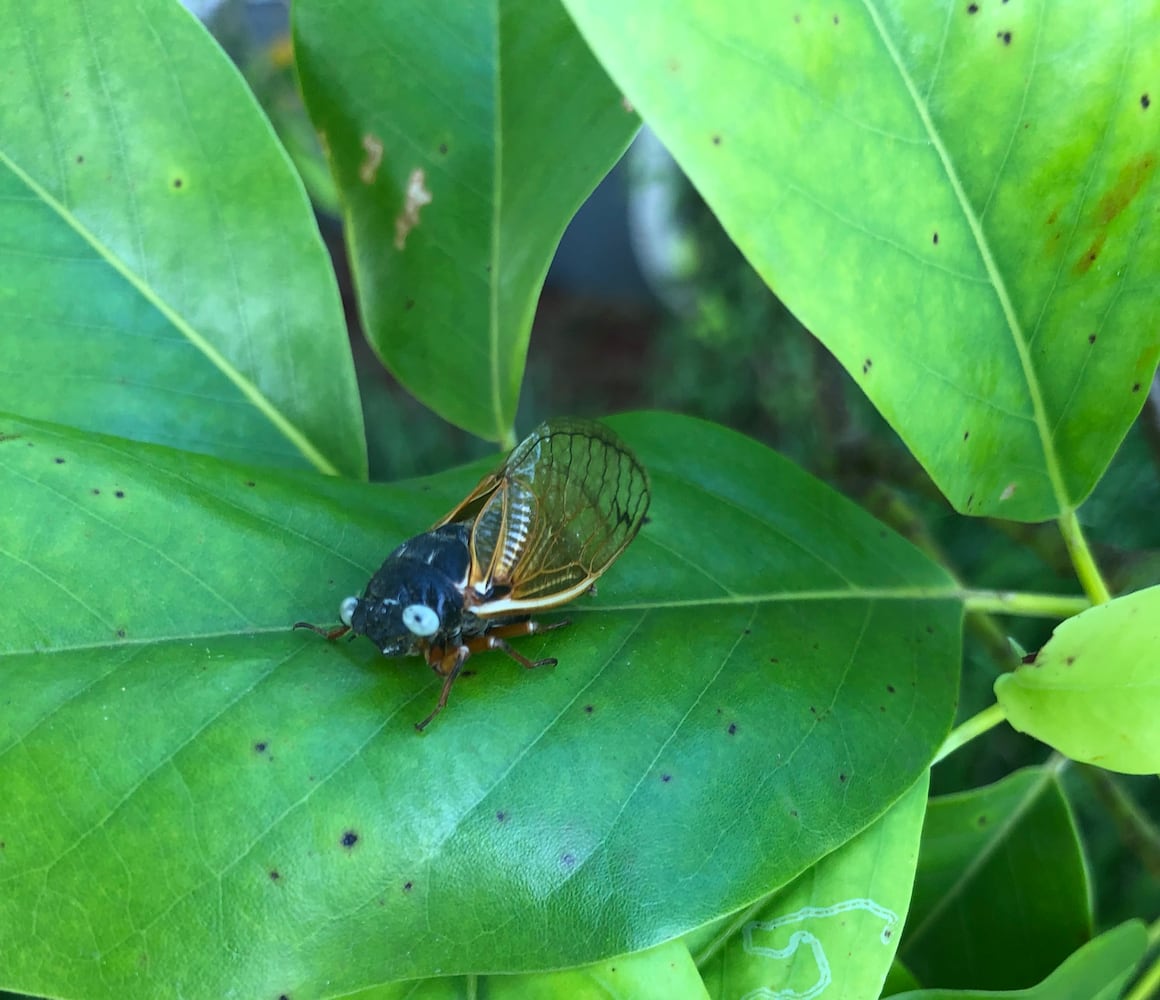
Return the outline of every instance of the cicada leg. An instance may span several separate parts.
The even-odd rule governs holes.
[[[446,705],[451,687],[458,676],[471,651],[467,645],[461,645],[448,651],[442,648],[431,647],[426,650],[426,657],[429,664],[436,673],[443,677],[444,681],[437,704],[430,714],[420,722],[416,723],[416,729],[421,732]]]
[[[488,650],[500,650],[519,663],[527,669],[543,666],[555,666],[558,662],[556,658],[548,658],[532,661],[520,653],[506,641],[506,637],[517,637],[561,628],[570,624],[569,620],[564,620],[545,625],[533,620],[528,620],[496,626],[485,633],[470,640],[469,645],[473,652]]]
[[[343,624],[329,630],[311,623],[301,621],[295,623],[292,628],[295,629],[303,628],[311,630],[331,641],[341,637],[350,631],[350,626]]]

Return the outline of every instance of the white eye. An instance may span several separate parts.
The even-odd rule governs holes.
[[[402,615],[403,624],[416,636],[427,637],[434,635],[440,629],[440,620],[435,611],[423,604],[413,604],[404,608]]]
[[[359,602],[357,597],[351,596],[342,601],[339,611],[340,619],[344,625],[351,626],[353,614]]]

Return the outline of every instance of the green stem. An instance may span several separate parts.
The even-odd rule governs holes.
[[[1078,577],[1093,604],[1101,604],[1111,600],[1111,595],[1095,561],[1084,535],[1075,511],[1071,509],[1059,518],[1060,529]]]
[[[1149,1000],[1149,998],[1155,997],[1160,989],[1160,955],[1157,955],[1143,973],[1129,992],[1124,996],[1124,1000]]]
[[[1093,602],[1088,597],[1067,595],[998,591],[983,591],[967,590],[964,595],[965,611],[992,614],[997,613],[1031,617],[1068,618],[1089,608]]]
[[[959,725],[950,732],[934,758],[932,765],[937,764],[966,743],[988,731],[1003,721],[1005,717],[999,704],[995,703]]]

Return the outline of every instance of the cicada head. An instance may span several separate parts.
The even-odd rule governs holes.
[[[340,607],[340,617],[354,635],[365,635],[387,656],[414,654],[421,651],[421,643],[438,644],[456,636],[460,629],[464,604],[463,595],[446,575],[426,563],[409,559],[390,558],[371,579],[363,596],[345,598]]]

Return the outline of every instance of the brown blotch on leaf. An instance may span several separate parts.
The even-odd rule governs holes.
[[[420,168],[415,168],[409,175],[404,195],[404,207],[395,220],[395,235],[394,246],[400,251],[404,249],[407,237],[411,230],[419,224],[419,215],[421,208],[432,202],[432,196],[425,184],[425,172]]]
[[[1096,216],[1099,223],[1106,225],[1111,222],[1133,201],[1150,177],[1156,166],[1156,155],[1148,153],[1121,168],[1114,184],[1103,196],[1097,206]]]
[[[365,155],[358,169],[358,175],[361,182],[367,185],[373,184],[382,162],[384,148],[382,140],[372,133],[365,133],[360,140]]]

